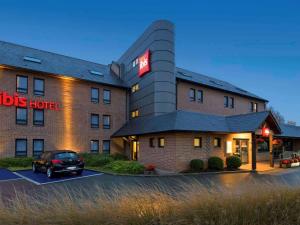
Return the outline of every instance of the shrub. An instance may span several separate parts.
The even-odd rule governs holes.
[[[226,158],[226,164],[228,169],[238,169],[242,164],[241,159],[239,157],[235,156],[230,156]]]
[[[218,157],[210,157],[208,160],[208,168],[214,170],[223,170],[224,166],[224,163],[222,159]]]
[[[128,157],[125,155],[120,153],[116,153],[112,155],[112,158],[115,160],[128,160]]]
[[[33,158],[31,157],[21,157],[19,158],[6,158],[0,159],[0,168],[17,167],[30,167],[32,164]]]
[[[114,161],[104,166],[104,169],[110,170],[117,173],[135,174],[140,174],[144,172],[145,168],[143,165],[135,161]]]
[[[80,155],[84,160],[86,166],[95,167],[100,167],[105,165],[113,161],[113,158],[109,155],[103,154],[85,153],[80,154]]]
[[[202,171],[204,168],[204,162],[200,159],[194,159],[192,160],[191,160],[190,164],[190,168],[194,171]]]

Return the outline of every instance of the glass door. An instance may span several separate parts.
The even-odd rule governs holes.
[[[243,164],[247,164],[248,162],[248,140],[242,139],[236,139],[235,142],[235,155],[236,155],[240,157]]]

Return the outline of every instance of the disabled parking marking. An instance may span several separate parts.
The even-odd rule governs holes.
[[[95,176],[99,176],[104,174],[97,171],[89,170],[84,169],[82,175],[68,175],[57,177],[52,178],[48,178],[45,173],[33,173],[32,170],[22,170],[14,173],[16,175],[24,179],[37,185],[43,185],[47,184],[58,183],[73,180],[81,179],[90,177]]]
[[[0,168],[0,182],[12,181],[17,180],[24,179],[19,176],[15,174],[9,170],[4,168]]]

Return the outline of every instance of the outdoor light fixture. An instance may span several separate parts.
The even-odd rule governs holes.
[[[266,127],[265,126],[262,130],[262,136],[265,137],[269,137],[270,133],[270,129]]]
[[[232,141],[227,141],[226,144],[226,153],[228,154],[232,154]]]

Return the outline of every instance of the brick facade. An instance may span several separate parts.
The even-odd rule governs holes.
[[[16,107],[10,107],[0,106],[0,157],[13,157],[15,154],[15,139],[22,138],[27,138],[27,148],[28,156],[32,156],[32,139],[44,139],[45,145],[44,150],[69,149],[81,152],[85,152],[90,150],[90,140],[99,140],[100,145],[99,147],[101,153],[102,149],[102,140],[110,140],[110,136],[126,122],[126,90],[120,88],[66,78],[55,77],[39,73],[30,73],[23,71],[0,69],[0,91],[7,91],[11,96],[16,90],[16,75],[23,75],[28,76],[28,94],[23,95],[29,99],[35,100],[36,99],[54,101],[60,104],[61,110],[55,111],[45,110],[44,115],[45,124],[41,127],[33,126],[33,113],[32,109],[28,109],[28,125],[16,125]],[[34,96],[33,91],[33,78],[41,78],[45,80],[45,96],[41,97]],[[100,123],[99,128],[91,128],[90,117],[91,113],[99,114]],[[99,103],[91,103],[91,87],[99,88]],[[111,115],[111,129],[103,129],[102,124],[102,115]],[[111,90],[111,104],[103,104],[103,89]],[[122,142],[114,140],[111,144],[111,152],[119,151],[122,146]]]
[[[258,104],[258,112],[265,111],[265,102],[260,101],[247,97],[243,97],[238,95],[225,92],[226,91],[212,89],[201,85],[192,84],[192,83],[181,81],[177,81],[177,110],[185,110],[199,112],[208,114],[227,115],[234,115],[250,113],[250,105],[252,101]],[[203,90],[204,100],[202,104],[196,100],[191,102],[189,98],[189,92],[191,88],[198,90]],[[224,96],[234,97],[234,102],[235,108],[224,108]]]

